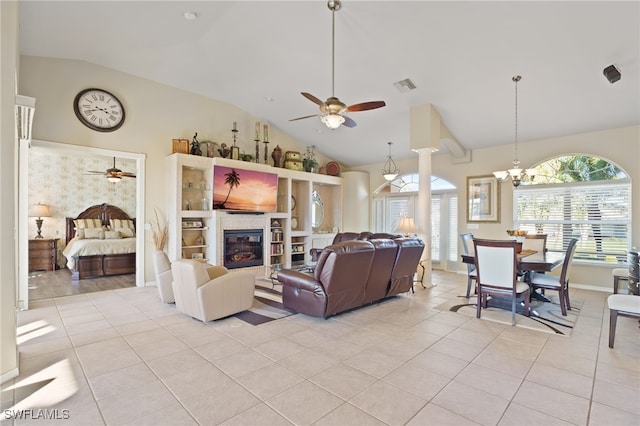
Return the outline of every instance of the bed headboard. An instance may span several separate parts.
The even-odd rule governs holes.
[[[102,224],[108,226],[110,222],[109,219],[129,219],[133,221],[135,227],[135,219],[133,219],[126,213],[118,207],[104,203],[103,204],[95,205],[88,208],[82,212],[75,218],[66,218],[66,243],[68,244],[71,239],[75,236],[75,228],[74,219],[93,219],[97,218],[101,219]]]

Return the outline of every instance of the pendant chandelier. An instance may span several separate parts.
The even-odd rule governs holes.
[[[497,171],[493,172],[493,175],[502,182],[510,178],[514,187],[518,187],[523,179],[529,177],[532,181],[537,173],[536,169],[522,169],[520,166],[520,162],[518,159],[518,98],[517,85],[522,77],[518,75],[511,78],[515,85],[515,158],[512,163],[513,167],[505,171]]]
[[[396,165],[391,156],[391,148],[392,142],[388,142],[389,148],[389,154],[385,163],[383,170],[383,175],[386,181],[392,181],[399,175],[399,171]]]

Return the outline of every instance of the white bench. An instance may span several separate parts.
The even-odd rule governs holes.
[[[616,294],[618,293],[619,281],[628,281],[629,279],[629,269],[627,268],[615,268],[612,270],[613,282],[613,293]]]
[[[610,310],[609,346],[610,348],[614,347],[615,334],[618,315],[640,319],[640,296],[620,294],[615,294],[608,297],[608,306]]]

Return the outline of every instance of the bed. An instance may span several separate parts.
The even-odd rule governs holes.
[[[63,253],[67,259],[67,266],[71,272],[72,280],[79,280],[87,278],[136,273],[136,256],[135,219],[130,218],[127,213],[115,206],[104,203],[89,207],[75,218],[66,218],[66,246]],[[88,232],[87,228],[91,228]]]

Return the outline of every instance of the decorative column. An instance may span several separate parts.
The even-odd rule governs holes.
[[[431,222],[431,159],[432,153],[439,150],[441,125],[440,115],[430,103],[410,109],[410,149],[418,154],[419,162],[418,168],[419,174],[419,188],[417,213],[416,226],[424,242],[425,246],[421,259],[421,263],[424,267],[422,282],[425,287],[430,288],[435,285],[432,281],[431,241],[432,237]]]
[[[431,161],[433,148],[421,148],[414,150],[418,155],[419,186],[418,197],[418,216],[416,219],[416,226],[422,235],[425,246],[421,259],[421,263],[424,267],[422,282],[427,288],[433,287],[431,269],[432,269],[431,250],[432,233],[431,224],[431,182],[432,166]]]

